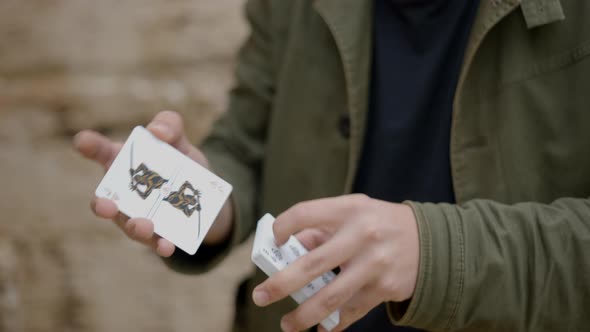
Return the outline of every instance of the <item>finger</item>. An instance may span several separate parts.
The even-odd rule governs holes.
[[[96,132],[87,130],[78,133],[74,138],[74,146],[83,156],[100,164],[106,169],[109,167],[121,148],[121,144],[113,142],[104,136]]]
[[[153,232],[153,224],[150,220],[143,218],[132,218],[123,223],[116,222],[120,227],[129,238],[146,246],[157,252],[158,242],[161,238]]]
[[[331,237],[331,233],[322,230],[311,228],[302,231],[296,234],[295,236],[308,251],[311,251],[318,247],[325,242]]]
[[[301,331],[318,324],[333,312],[340,309],[372,279],[372,273],[367,273],[365,264],[351,264],[350,268],[342,272],[330,283],[323,288],[317,293],[291,312],[283,317],[281,321],[281,327],[286,326],[286,331]]]
[[[208,168],[208,164],[206,159],[202,152],[193,146],[188,140],[185,134],[182,116],[176,112],[170,111],[162,111],[156,115],[152,121],[147,127],[154,135],[163,141],[173,146],[184,154]]]
[[[143,218],[132,218],[122,223],[118,223],[124,232],[130,239],[134,240],[154,249],[156,249],[157,241],[158,237],[153,231],[153,224],[150,220]]]
[[[153,222],[144,218],[133,218],[129,219],[125,218],[115,218],[115,222],[125,233],[128,237],[149,247],[157,252],[161,257],[168,257],[172,255],[176,247],[170,242],[160,237],[154,233],[154,229]]]
[[[366,203],[371,199],[364,195],[357,194],[328,198],[318,199],[300,203],[295,205],[277,217],[273,227],[273,232],[278,245],[284,244],[290,236],[306,228],[315,228],[333,230],[357,208]]]
[[[163,111],[158,113],[147,127],[148,130],[161,140],[175,147],[180,151],[186,154],[188,151],[190,146],[184,134],[184,127],[181,115],[176,112],[170,111]]]
[[[169,257],[173,254],[175,250],[175,246],[169,241],[165,239],[161,238],[157,241],[156,252],[162,257]]]
[[[344,306],[340,308],[340,322],[331,332],[338,332],[343,331],[362,318],[367,315],[367,313],[382,303],[381,297],[380,297],[375,288],[363,288],[352,297]],[[327,330],[321,326],[317,331],[327,332]]]
[[[131,226],[126,222],[130,219],[127,216],[119,212],[117,205],[113,201],[103,198],[94,197],[91,201],[91,209],[93,210],[94,214],[101,218],[110,219],[121,229],[126,233],[129,232],[125,229]]]
[[[91,201],[91,208],[95,215],[99,217],[107,219],[111,219],[115,217],[119,212],[117,205],[113,201],[103,198],[94,197]]]
[[[136,240],[144,242],[150,240],[154,235],[154,226],[153,222],[147,219],[137,218],[133,220],[134,225],[132,234],[129,235]]]
[[[357,253],[362,243],[355,240],[354,228],[344,228],[343,231],[336,233],[332,239],[304,255],[290,264],[284,269],[274,274],[264,282],[254,289],[253,296],[254,302],[259,306],[266,306],[280,300],[289,295],[304,287],[319,276],[346,262]]]

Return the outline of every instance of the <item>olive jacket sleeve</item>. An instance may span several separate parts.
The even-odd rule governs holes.
[[[529,202],[507,205],[487,200],[472,200],[460,205],[412,203],[418,221],[421,245],[419,277],[413,298],[407,306],[389,303],[390,315],[394,323],[413,326],[434,331],[451,331],[470,330],[493,331],[562,331],[579,330],[580,326],[590,326],[590,317],[587,313],[590,302],[590,200],[582,198],[563,198],[547,204]]]

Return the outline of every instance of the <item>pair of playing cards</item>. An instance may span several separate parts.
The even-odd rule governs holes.
[[[285,244],[280,247],[276,245],[273,230],[273,226],[275,219],[272,215],[266,214],[263,218],[258,221],[251,259],[261,270],[269,276],[285,268],[291,263],[309,251],[292,235]],[[320,276],[304,287],[290,296],[299,304],[303,303],[331,281],[337,275],[330,271]],[[336,327],[339,323],[339,311],[335,311],[322,321],[321,325],[329,331]]]
[[[168,144],[158,139],[143,127],[137,126],[132,132],[95,191],[96,196],[113,200],[121,212],[131,218],[140,217],[150,219],[154,224],[155,233],[168,240],[185,252],[192,255],[196,252],[206,234],[232,191],[231,185]]]
[[[195,254],[203,239],[232,191],[231,185],[171,146],[155,137],[145,128],[138,126],[132,132],[95,191],[95,196],[110,199],[116,203],[120,212],[131,218],[149,218],[154,224],[155,233],[168,240],[177,247],[191,255]],[[272,226],[275,219],[268,213],[258,222],[252,254],[252,261],[269,276],[281,270],[309,251],[293,236],[281,247],[276,246]],[[335,274],[330,271],[314,280],[303,288],[290,295],[299,305],[316,293],[334,278]],[[336,311],[320,323],[329,331],[339,325],[339,311]]]

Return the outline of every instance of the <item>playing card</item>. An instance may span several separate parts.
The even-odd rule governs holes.
[[[285,244],[280,247],[276,245],[272,228],[275,219],[271,214],[267,214],[258,221],[254,242],[251,258],[254,263],[264,272],[270,276],[286,267],[300,257],[306,254],[309,251],[292,235]],[[320,276],[304,287],[290,295],[298,304],[303,303],[336,277],[336,276],[331,270]],[[335,311],[322,321],[321,325],[329,331],[336,327],[339,323],[339,311]]]
[[[134,129],[95,191],[96,196],[111,199],[116,203],[120,211],[131,218],[142,217],[152,220],[155,233],[170,241],[182,250],[192,255],[195,253],[232,190],[232,186],[211,172],[166,143],[159,140],[143,127],[138,126]]]

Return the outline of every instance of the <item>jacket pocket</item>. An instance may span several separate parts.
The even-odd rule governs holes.
[[[532,79],[538,76],[542,76],[543,74],[564,69],[567,67],[574,65],[590,55],[590,40],[587,40],[574,48],[554,55],[532,64],[524,69],[515,73],[513,77],[509,77],[507,81],[502,85],[507,85],[517,83],[525,80]]]

